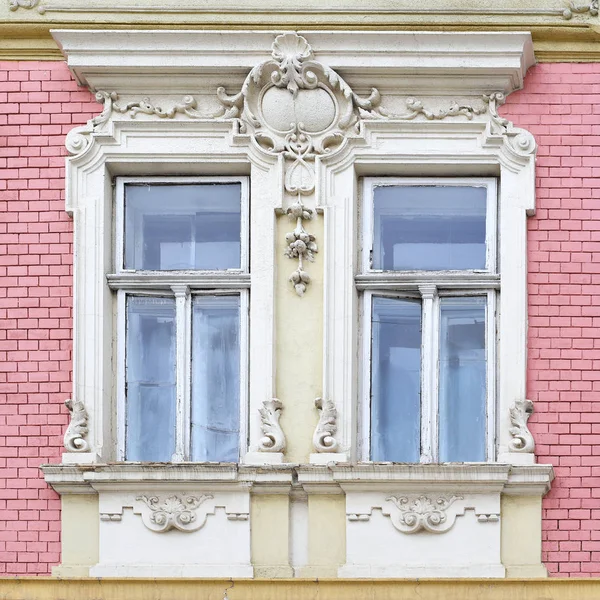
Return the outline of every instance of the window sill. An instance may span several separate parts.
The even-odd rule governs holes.
[[[82,465],[61,464],[40,466],[46,481],[58,494],[87,494],[139,487],[170,487],[181,485],[188,487],[192,484],[212,487],[246,489],[255,494],[289,494],[293,488],[299,488],[310,494],[325,494],[382,490],[386,492],[411,491],[492,493],[514,495],[545,495],[549,490],[554,474],[552,465],[513,465],[493,463],[467,463],[422,465],[416,464],[370,463],[315,465],[297,465],[289,464],[256,466],[230,463],[187,463],[177,464],[155,463],[112,463],[108,464]]]

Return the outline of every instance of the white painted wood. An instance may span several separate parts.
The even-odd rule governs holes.
[[[115,343],[117,352],[116,353],[117,382],[116,389],[117,398],[116,407],[117,439],[117,452],[116,456],[118,461],[123,461],[125,457],[126,429],[126,396],[125,392],[126,380],[126,294],[124,290],[120,290],[117,294],[117,310]]]
[[[189,457],[186,432],[189,428],[189,383],[190,379],[188,358],[189,352],[188,345],[190,337],[188,333],[190,329],[190,313],[188,309],[189,299],[189,289],[184,285],[172,287],[175,296],[176,312],[176,419],[175,452],[172,458],[172,462],[182,462]]]
[[[436,431],[435,435],[437,440],[437,430],[434,425],[437,421],[437,374],[438,358],[434,351],[435,339],[439,334],[434,327],[434,316],[437,306],[436,297],[438,293],[434,284],[422,284],[419,288],[422,298],[422,308],[421,327],[422,331],[421,348],[421,463],[430,463],[435,461],[437,454],[433,431]]]

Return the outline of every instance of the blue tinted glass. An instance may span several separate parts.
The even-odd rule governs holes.
[[[241,185],[237,183],[228,184],[144,185],[128,183],[125,187],[125,268],[139,270],[180,270],[184,269],[219,270],[240,268],[241,260],[240,232],[241,228]]]
[[[421,305],[419,301],[374,297],[372,315],[372,370],[371,393],[371,459],[375,461],[419,462],[420,458],[421,320]]]
[[[192,345],[192,460],[203,461],[237,462],[239,458],[240,416],[240,296],[197,296],[193,302]]]
[[[485,342],[486,300],[482,298],[441,298],[440,327],[439,435],[439,462],[473,462],[486,460],[486,349]]]
[[[175,449],[176,379],[176,334],[175,299],[166,298],[128,297],[127,303],[126,386],[127,419],[126,430],[126,459],[132,461],[147,461],[166,462],[171,460]]]
[[[470,186],[392,186],[379,186],[374,189],[374,223],[373,268],[379,270],[461,270],[474,269],[481,270],[486,268],[486,210],[487,188]]]

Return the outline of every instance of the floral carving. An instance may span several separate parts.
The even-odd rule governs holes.
[[[288,208],[287,213],[290,218],[296,220],[296,228],[291,232],[287,233],[285,238],[287,245],[285,254],[288,258],[298,260],[298,267],[291,275],[289,279],[293,284],[298,296],[303,296],[306,290],[306,286],[310,283],[310,277],[303,268],[305,259],[314,263],[314,253],[318,252],[318,248],[315,240],[315,236],[306,232],[303,225],[303,221],[312,219],[314,214],[313,211],[306,209],[299,198],[297,202],[293,204]]]
[[[533,413],[533,402],[526,399],[516,401],[510,411],[510,415],[511,427],[509,431],[512,437],[509,443],[510,450],[514,452],[529,453],[533,453],[535,446],[534,438],[528,428],[527,423],[531,414]]]
[[[88,415],[84,405],[81,401],[68,399],[65,404],[71,415],[71,419],[64,436],[64,446],[67,451],[72,452],[87,452],[89,449],[89,444],[86,438],[88,433]]]
[[[389,515],[394,526],[400,531],[407,534],[412,534],[423,530],[433,533],[443,533],[449,530],[454,524],[454,519],[448,520],[447,510],[455,501],[464,499],[458,496],[440,496],[434,499],[424,495],[412,498],[391,496],[385,500],[392,502],[396,510],[384,513]]]
[[[573,2],[569,2],[567,7],[562,11],[562,15],[564,19],[569,20],[573,17],[574,14],[584,14],[588,13],[592,16],[598,16],[599,12],[599,0],[592,0],[589,4],[583,5],[577,5]]]
[[[316,398],[315,405],[320,412],[319,421],[313,436],[313,445],[317,453],[323,453],[336,452],[338,448],[338,443],[334,436],[337,430],[337,412],[334,402],[328,399]]]
[[[197,531],[206,523],[207,513],[203,514],[202,518],[198,517],[197,509],[208,499],[212,499],[212,495],[188,496],[184,495],[180,496],[172,495],[163,498],[156,496],[137,496],[136,500],[143,502],[149,510],[142,512],[142,520],[148,529],[160,533],[175,529],[185,532]]]
[[[9,8],[11,11],[15,11],[19,9],[19,8],[30,9],[38,7],[38,13],[43,14],[45,13],[45,9],[39,5],[40,0],[9,0]]]
[[[263,401],[263,407],[259,409],[261,420],[261,427],[263,435],[259,442],[259,450],[263,452],[271,452],[275,453],[284,451],[286,446],[285,436],[279,422],[282,407],[282,403],[276,399]]]
[[[132,102],[121,105],[114,104],[113,108],[116,112],[129,114],[133,118],[140,113],[151,115],[155,115],[161,118],[172,119],[178,114],[183,114],[193,119],[208,118],[204,115],[196,110],[197,106],[197,101],[192,95],[185,95],[180,103],[176,103],[171,108],[166,108],[153,104],[148,97],[140,101]]]
[[[286,33],[277,37],[272,46],[271,58],[257,65],[250,71],[238,93],[229,96],[223,87],[217,88],[217,97],[222,106],[221,111],[215,116],[234,121],[239,133],[252,133],[255,141],[266,152],[283,155],[291,163],[286,173],[285,188],[291,194],[311,194],[314,190],[314,168],[312,164],[316,156],[328,154],[341,147],[345,139],[347,130],[353,126],[357,128],[361,120],[367,118],[385,118],[379,107],[381,97],[375,88],[367,98],[359,97],[336,72],[314,59],[312,49],[305,38],[294,33]],[[290,96],[276,96],[271,93],[273,104],[269,104],[268,95],[274,89],[287,91]],[[271,106],[277,105],[277,119],[273,120],[272,111],[265,110],[265,103]],[[308,104],[309,93],[313,93],[314,104]]]
[[[410,112],[398,115],[389,115],[389,117],[398,120],[412,120],[420,115],[424,116],[427,120],[442,120],[449,117],[465,116],[467,119],[472,120],[474,116],[486,113],[486,107],[474,107],[470,105],[461,105],[453,100],[448,108],[435,111],[428,110],[421,100],[410,97],[405,100],[405,103]]]

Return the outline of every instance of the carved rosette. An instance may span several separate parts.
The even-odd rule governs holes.
[[[87,452],[89,449],[89,444],[87,440],[88,428],[88,415],[84,405],[81,401],[68,399],[65,404],[70,413],[71,419],[64,436],[64,446],[67,451],[72,452]]]
[[[277,453],[285,451],[286,445],[286,441],[284,433],[280,425],[279,421],[282,408],[282,403],[276,399],[263,401],[263,407],[259,409],[261,420],[261,428],[263,435],[259,442],[259,451]]]
[[[199,513],[198,509],[206,501],[214,497],[210,495],[195,496],[182,494],[181,496],[173,495],[165,497],[139,495],[136,500],[143,502],[145,506],[141,513],[142,521],[147,528],[154,532],[161,533],[174,529],[184,532],[193,532],[204,526],[207,518],[207,512]]]
[[[337,430],[337,412],[334,402],[328,399],[316,398],[315,405],[320,412],[319,421],[313,436],[313,445],[316,452],[321,453],[337,452],[338,446],[338,442],[334,437]]]
[[[450,506],[457,500],[463,500],[461,496],[440,496],[433,498],[423,495],[415,497],[401,496],[403,497],[391,496],[385,499],[392,503],[394,508],[384,510],[383,514],[390,517],[395,528],[402,533],[409,534],[425,531],[432,533],[444,533],[453,527],[456,515],[450,518],[447,512]]]
[[[529,418],[533,412],[533,402],[528,399],[516,401],[510,411],[510,415],[511,427],[509,431],[512,437],[509,443],[509,449],[514,452],[525,453],[533,453],[535,448],[535,444],[533,436],[529,430],[527,425]]]

